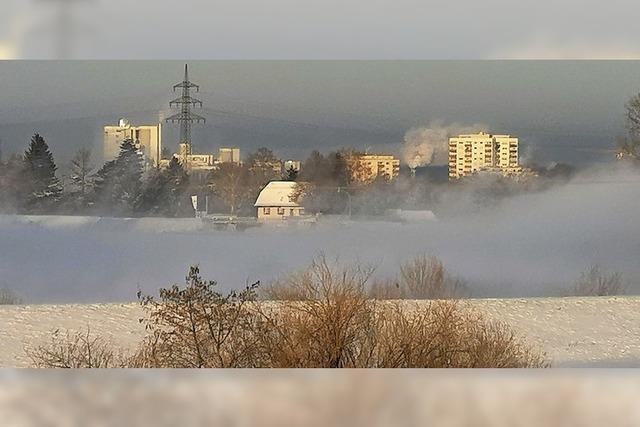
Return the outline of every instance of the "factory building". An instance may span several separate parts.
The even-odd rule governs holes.
[[[219,149],[219,153],[217,161],[219,163],[231,163],[240,164],[241,160],[240,159],[240,149],[238,148],[223,147]]]
[[[175,155],[183,166],[196,181],[204,182],[210,172],[217,169],[219,164],[226,163],[231,163],[240,164],[240,148],[233,148],[223,147],[219,149],[219,156],[217,159],[214,154],[205,154],[207,153],[194,154],[191,150],[191,144],[180,143],[178,151]],[[160,162],[162,167],[166,167],[169,163],[169,159],[165,159]]]
[[[105,161],[109,161],[115,159],[119,154],[121,144],[126,140],[132,140],[138,149],[143,155],[146,167],[157,167],[160,165],[162,145],[162,124],[136,126],[132,125],[125,119],[120,119],[118,125],[110,125],[104,126],[103,156]]]

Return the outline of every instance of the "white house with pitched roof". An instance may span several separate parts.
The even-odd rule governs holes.
[[[304,209],[298,202],[298,198],[297,183],[292,181],[272,181],[267,184],[260,193],[254,205],[257,209],[257,216],[258,220],[279,220],[296,217],[304,216]]]

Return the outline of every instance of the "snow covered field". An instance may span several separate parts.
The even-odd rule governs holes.
[[[587,298],[480,299],[467,301],[471,306],[487,314],[490,318],[506,322],[519,333],[527,337],[529,341],[544,349],[556,367],[640,367],[640,297],[593,297]],[[143,326],[137,321],[143,314],[138,304],[74,304],[61,305],[0,306],[0,367],[26,367],[31,363],[24,351],[25,347],[47,342],[53,330],[86,331],[88,326],[93,333],[108,337],[115,346],[126,349],[133,349],[144,335]]]

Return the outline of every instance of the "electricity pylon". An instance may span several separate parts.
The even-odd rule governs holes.
[[[181,96],[170,102],[170,107],[176,107],[180,108],[180,112],[167,118],[165,122],[180,123],[179,155],[183,160],[185,165],[188,157],[192,152],[191,128],[193,123],[206,123],[205,118],[192,112],[191,107],[198,107],[202,108],[202,102],[191,96],[191,90],[194,89],[199,93],[199,86],[189,81],[188,66],[186,63],[185,66],[184,81],[173,86],[173,90],[181,89]]]

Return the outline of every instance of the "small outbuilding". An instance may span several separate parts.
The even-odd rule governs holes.
[[[258,220],[279,220],[297,217],[304,215],[304,208],[298,203],[300,196],[298,190],[297,183],[292,181],[272,181],[265,186],[260,193],[254,205],[257,209],[257,216]]]

